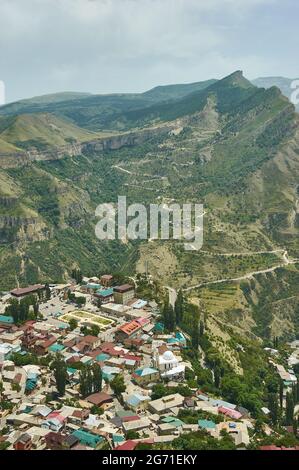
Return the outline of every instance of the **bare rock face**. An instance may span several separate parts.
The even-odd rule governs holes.
[[[139,131],[116,135],[110,137],[97,139],[92,141],[81,143],[79,142],[59,147],[55,147],[42,151],[33,148],[32,150],[16,153],[0,153],[0,167],[4,169],[13,168],[26,165],[32,162],[58,160],[64,158],[67,156],[78,156],[85,152],[97,152],[107,150],[117,150],[123,147],[139,145],[153,137],[158,135],[165,134],[173,129],[174,125],[163,125]]]
[[[49,238],[50,234],[45,223],[41,219],[32,217],[24,217],[0,215],[0,243],[9,243],[30,242],[41,241]]]

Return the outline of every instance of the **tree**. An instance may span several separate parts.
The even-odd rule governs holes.
[[[69,321],[69,324],[70,328],[72,331],[78,327],[78,322],[75,318],[71,318]]]
[[[199,343],[199,327],[198,320],[196,317],[193,322],[192,328],[191,337],[192,348],[197,351],[198,351]]]
[[[217,365],[214,370],[214,383],[216,388],[219,388],[220,384],[221,376],[221,371],[219,367]]]
[[[116,375],[110,383],[110,385],[113,391],[118,398],[120,397],[123,392],[125,392],[126,388],[126,386],[124,382],[124,378],[122,375],[118,374],[119,375]]]
[[[101,369],[97,363],[92,366],[88,365],[82,365],[79,376],[79,387],[80,393],[84,398],[90,394],[98,392],[102,390],[102,373]]]
[[[289,392],[288,392],[286,396],[286,423],[287,425],[291,425],[293,424],[294,414],[294,405],[293,394]]]
[[[95,363],[92,367],[93,379],[93,391],[96,392],[100,392],[102,389],[102,371],[99,365]]]
[[[81,307],[85,305],[86,303],[86,298],[82,296],[78,297],[75,297],[75,303],[79,306]]]
[[[83,277],[82,273],[80,269],[75,269],[77,268],[73,269],[71,275],[74,280],[76,280],[77,284],[81,284],[82,283]]]
[[[282,411],[283,407],[283,397],[284,385],[282,380],[281,379],[279,386],[279,396],[280,408]]]
[[[85,398],[88,394],[87,374],[87,372],[86,367],[84,367],[80,370],[79,377],[79,390],[82,397]]]
[[[45,296],[46,300],[50,300],[51,298],[51,292],[48,282],[45,286]]]
[[[204,323],[202,320],[200,321],[199,332],[200,336],[203,336],[205,329]]]
[[[139,439],[140,437],[138,432],[133,430],[129,430],[126,434],[126,439],[129,440],[135,439]]]
[[[56,358],[52,364],[52,368],[54,372],[54,375],[56,383],[56,387],[58,392],[61,397],[65,394],[65,390],[67,378],[67,368],[66,364],[62,358],[61,356],[57,355]]]
[[[175,302],[174,313],[175,311],[176,324],[180,324],[182,320],[183,314],[183,307],[184,303],[183,294],[182,290],[180,289],[178,293],[177,298]]]
[[[168,307],[168,322],[169,320],[168,328],[171,332],[175,330],[176,324],[176,319],[174,310],[172,306],[170,304]]]
[[[279,411],[277,394],[275,393],[270,393],[268,399],[268,408],[269,406],[271,420],[274,425],[277,425],[278,421],[278,417]]]

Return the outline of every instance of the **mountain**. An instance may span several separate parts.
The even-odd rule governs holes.
[[[23,154],[8,158],[6,154],[0,155],[0,256],[2,275],[0,282],[3,289],[39,281],[64,281],[74,266],[79,266],[87,276],[108,270],[129,274],[145,271],[145,260],[149,272],[159,283],[185,289],[187,297],[206,311],[211,327],[218,331],[227,324],[240,334],[268,338],[278,335],[291,337],[299,332],[298,306],[299,254],[299,188],[299,122],[294,107],[277,87],[257,88],[238,71],[221,80],[176,98],[155,102],[143,95],[122,95],[80,98],[68,103],[54,103],[54,113],[2,114],[0,121],[0,138],[6,145],[20,148],[20,143],[35,140],[30,149],[22,147]],[[202,202],[205,208],[203,249],[197,252],[186,252],[181,242],[165,241],[129,241],[125,245],[119,241],[101,242],[95,238],[95,209],[100,203],[117,201],[118,195],[125,195],[133,203]],[[85,129],[95,126],[98,130],[104,125],[111,129],[111,135],[95,134]],[[77,139],[76,152],[65,145],[68,139]],[[38,141],[52,146],[51,152],[38,147]],[[83,121],[85,128],[77,125]],[[61,128],[62,136],[55,127]]]
[[[86,95],[82,97],[78,94],[70,93],[66,100],[62,98],[67,94],[47,95],[43,97],[35,98],[5,105],[0,108],[0,115],[7,116],[18,114],[51,113],[68,120],[77,125],[93,131],[106,130],[126,130],[129,126],[124,123],[126,119],[124,115],[131,110],[143,109],[161,102],[167,102],[179,99],[195,91],[202,90],[216,81],[214,80],[208,80],[208,81],[186,84],[160,86],[146,92],[137,94]]]
[[[10,116],[8,118],[0,117],[0,152],[6,152],[10,153],[32,149],[45,150],[50,147],[60,147],[69,144],[93,139],[99,136],[98,134],[85,130],[52,114],[44,113],[39,113],[35,114],[22,114]]]
[[[294,82],[299,79],[293,79],[282,77],[261,77],[252,81],[253,84],[258,87],[270,88],[273,86],[275,86],[279,88],[284,96],[286,96],[290,101],[291,97],[291,96],[294,91],[292,87],[293,82]],[[296,106],[297,112],[299,109],[299,104],[297,104]],[[298,86],[295,87],[298,88]]]
[[[30,98],[7,104],[0,107],[0,114],[15,114],[26,113],[28,109],[43,107],[50,105],[54,103],[73,101],[74,100],[91,96],[91,93],[69,92],[61,92],[58,93],[43,95]]]

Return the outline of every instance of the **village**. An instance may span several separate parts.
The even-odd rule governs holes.
[[[166,446],[179,437],[192,432],[203,431],[217,442],[228,436],[235,447],[246,449],[250,444],[250,438],[255,427],[255,421],[246,408],[202,392],[199,388],[187,388],[187,378],[193,372],[191,362],[183,355],[190,338],[182,331],[167,332],[161,318],[160,306],[154,301],[147,301],[137,296],[135,281],[118,285],[112,275],[106,274],[99,277],[86,278],[77,272],[68,284],[58,285],[39,284],[15,289],[2,295],[0,306],[0,447],[6,450],[132,450],[148,446]],[[277,370],[287,387],[297,381],[293,373],[278,365]],[[294,344],[294,352],[290,360],[290,366],[299,362],[298,351]],[[269,350],[269,360],[275,362],[275,350]],[[266,407],[263,411],[265,416],[270,412]]]

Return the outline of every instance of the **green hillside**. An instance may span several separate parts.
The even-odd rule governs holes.
[[[0,123],[0,152],[12,151],[15,148],[27,150],[33,147],[44,151],[47,147],[60,146],[76,142],[80,142],[97,138],[98,134],[82,129],[56,116],[49,114],[34,114],[22,115],[23,114],[7,118],[1,118]]]
[[[277,88],[257,88],[244,78],[241,72],[236,72],[226,78],[178,99],[133,110],[134,98],[120,95],[108,98],[124,109],[121,113],[97,114],[93,105],[75,119],[97,123],[104,122],[112,127],[134,128],[138,137],[138,127],[148,127],[147,141],[136,139],[116,150],[101,150],[88,145],[82,155],[33,162],[24,166],[12,166],[1,171],[0,178],[4,189],[0,193],[0,260],[3,275],[0,282],[0,288],[7,289],[16,285],[16,271],[20,284],[49,280],[64,281],[74,266],[79,266],[87,276],[107,269],[131,275],[137,271],[144,272],[146,260],[152,277],[167,285],[184,288],[192,301],[202,303],[213,322],[215,317],[253,335],[268,337],[280,330],[287,334],[295,334],[298,303],[296,288],[299,252],[299,194],[298,187],[299,165],[299,133],[298,118],[293,107]],[[141,242],[101,242],[95,238],[95,209],[99,203],[116,201],[118,195],[127,195],[129,203],[202,202],[205,208],[203,249],[197,252],[185,252],[181,242],[166,241]],[[0,139],[23,148],[33,141],[42,145],[60,146],[73,140],[88,140],[92,134],[59,117],[41,113],[0,118]],[[167,132],[157,134],[150,130],[154,125],[167,128]],[[288,314],[288,322],[281,327],[284,310]],[[68,112],[76,116],[72,101]],[[271,294],[272,279],[276,290]]]

